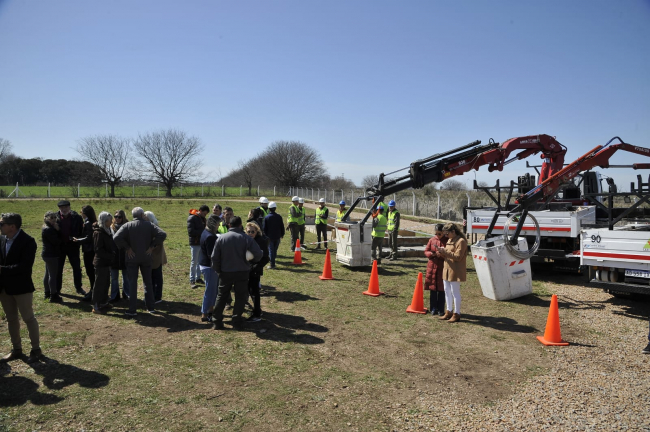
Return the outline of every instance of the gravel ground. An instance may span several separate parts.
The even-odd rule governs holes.
[[[441,404],[441,395],[420,395],[413,406],[403,406],[394,411],[395,430],[436,430],[451,428],[463,431],[486,430],[492,431],[531,430],[565,431],[570,430],[650,430],[650,355],[640,353],[647,343],[649,302],[616,299],[600,290],[576,286],[549,284],[550,291],[557,294],[560,304],[568,303],[569,307],[560,307],[561,326],[570,325],[574,333],[580,335],[570,340],[570,347],[546,347],[550,357],[551,369],[540,375],[532,377],[514,391],[513,396],[485,405],[463,403],[462,396],[450,392]],[[420,414],[408,414],[416,411]]]

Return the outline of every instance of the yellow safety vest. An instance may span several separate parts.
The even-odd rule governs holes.
[[[304,225],[305,223],[305,211],[304,206],[301,210],[299,207],[292,204],[289,209],[288,217],[287,219],[288,223],[296,223],[299,225]],[[297,217],[293,217],[291,213],[291,208],[295,208],[295,212],[299,215]]]
[[[376,218],[378,222],[376,226],[373,228],[372,233],[372,237],[383,238],[385,237],[385,232],[387,228],[387,219],[383,214],[379,214]]]
[[[316,210],[316,213],[315,224],[327,224],[327,218],[325,215],[328,210],[326,207],[321,208],[319,206]]]
[[[228,227],[225,223],[225,222],[221,221],[219,226],[217,232],[221,234],[226,233],[227,233],[229,228]]]
[[[347,211],[348,210],[342,210],[344,211],[338,210],[336,216],[336,222],[342,221],[343,217]]]
[[[305,215],[306,209],[303,207],[302,209],[298,208],[297,209],[299,213],[299,218],[298,216],[297,220],[298,225],[305,225]]]
[[[393,231],[393,230],[395,227],[395,215],[400,213],[396,210],[392,211],[390,211],[388,215],[388,220],[387,227],[388,231]]]
[[[265,218],[268,214],[268,210],[264,209],[264,207],[260,206],[259,208],[262,212]]]

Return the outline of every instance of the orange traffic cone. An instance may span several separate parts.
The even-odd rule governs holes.
[[[294,259],[292,264],[296,265],[300,265],[304,264],[302,261],[301,253],[300,240],[296,238],[296,244],[295,248]]]
[[[423,305],[423,277],[421,272],[419,272],[412,299],[411,306],[407,307],[406,312],[412,313],[423,314],[427,314],[427,309]]]
[[[331,280],[333,279],[331,267],[331,263],[330,252],[327,248],[324,266],[322,275],[318,277],[322,280]]]
[[[570,344],[562,340],[561,336],[559,316],[557,296],[554,294],[552,296],[550,308],[547,320],[544,336],[537,336],[537,339],[543,344],[547,346],[567,346]]]
[[[378,261],[374,260],[369,284],[367,291],[363,292],[364,295],[374,296],[376,297],[385,293],[379,291],[378,271],[377,266],[377,262]]]

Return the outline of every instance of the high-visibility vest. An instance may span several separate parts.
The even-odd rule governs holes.
[[[260,206],[259,208],[262,212],[264,216],[262,217],[266,217],[268,214],[268,210],[264,209],[264,207]]]
[[[344,211],[338,210],[336,216],[336,222],[342,221],[343,217],[347,211],[348,210],[342,210]]]
[[[226,233],[227,233],[229,228],[228,227],[226,223],[222,221],[219,226],[217,230],[217,232],[221,234]]]
[[[301,210],[299,207],[292,204],[289,209],[288,217],[287,219],[288,223],[296,223],[299,225],[304,225],[305,223],[305,211],[304,206]],[[293,217],[291,213],[291,212],[291,208],[295,208],[295,213],[299,216]]]
[[[322,210],[319,206],[316,210],[316,213],[315,224],[327,224],[327,217],[325,216],[328,209],[325,207],[322,208]]]
[[[387,218],[382,214],[380,214],[376,216],[377,221],[377,225],[373,228],[372,233],[372,237],[383,238],[385,237],[385,232],[387,228]]]
[[[395,227],[395,216],[400,213],[396,210],[395,210],[388,212],[388,216],[387,229],[389,231],[393,231],[393,230]]]

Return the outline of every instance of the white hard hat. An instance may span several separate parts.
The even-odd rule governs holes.
[[[320,198],[319,201],[319,203],[324,203],[326,202],[325,198]]]
[[[264,204],[268,204],[269,202],[269,200],[265,197],[260,197],[259,202],[259,203]]]
[[[298,201],[299,199],[299,197],[298,196],[295,196],[292,198],[292,202]]]
[[[276,202],[270,202],[268,207],[271,208],[277,208],[277,206]]]
[[[303,198],[299,198],[298,202],[300,203],[304,203],[304,199]]]

